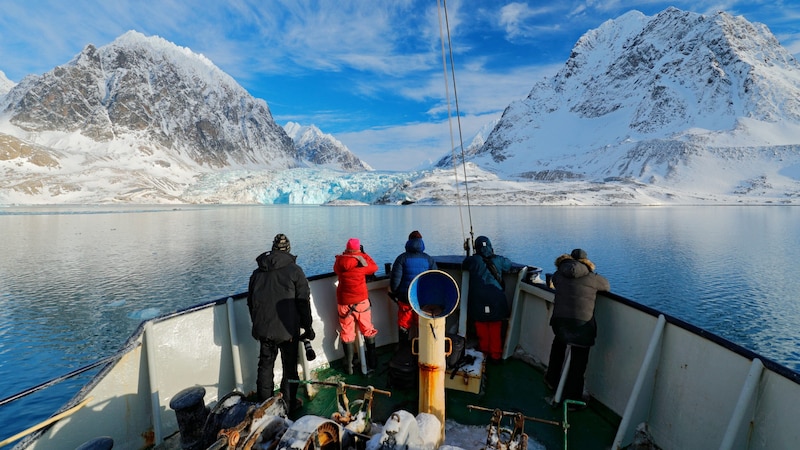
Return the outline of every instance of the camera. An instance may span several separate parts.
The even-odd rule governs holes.
[[[303,345],[305,349],[306,359],[306,360],[311,361],[315,359],[316,355],[311,343],[309,340],[303,340]]]

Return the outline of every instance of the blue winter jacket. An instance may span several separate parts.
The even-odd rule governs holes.
[[[399,255],[396,259],[392,267],[390,281],[390,287],[392,292],[396,295],[398,300],[408,302],[408,293],[409,285],[417,275],[428,270],[433,270],[437,269],[435,260],[430,256],[424,252],[425,248],[423,240],[419,238],[407,240],[405,247],[405,252]]]

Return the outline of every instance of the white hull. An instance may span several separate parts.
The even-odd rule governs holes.
[[[800,427],[796,427],[794,413],[800,401],[799,375],[726,341],[612,294],[598,297],[596,313],[599,331],[596,346],[592,349],[585,386],[592,396],[622,418],[613,449],[631,444],[636,427],[645,422],[657,445],[663,449],[789,449],[800,443]],[[250,319],[244,294],[224,300],[211,302],[145,322],[127,342],[126,351],[118,360],[107,365],[64,409],[89,399],[84,406],[30,438],[24,439],[15,447],[41,450],[74,448],[97,436],[112,436],[115,450],[142,449],[178,432],[177,420],[168,402],[184,388],[199,385],[206,389],[206,402],[213,402],[233,390],[254,391],[259,345],[250,335]],[[548,324],[554,294],[541,286],[518,281],[526,276],[524,270],[517,276],[507,276],[512,312],[505,354],[522,353],[538,362],[547,362],[553,335]],[[335,274],[311,277],[316,359],[307,364],[311,371],[343,356],[338,339],[335,300]],[[385,276],[369,283],[379,347],[396,341],[396,308],[387,295],[388,281]],[[439,264],[458,281],[463,279],[457,264]]]

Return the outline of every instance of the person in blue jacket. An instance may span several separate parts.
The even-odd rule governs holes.
[[[418,317],[411,307],[408,296],[409,287],[414,278],[425,271],[437,269],[435,260],[425,252],[425,246],[420,231],[414,230],[409,235],[405,247],[405,252],[399,255],[392,266],[390,280],[390,294],[398,303],[398,318],[399,344],[404,345],[410,342],[410,331],[418,322]]]
[[[503,321],[509,318],[509,305],[504,289],[503,274],[511,271],[512,264],[508,258],[495,254],[490,239],[485,236],[479,236],[474,243],[475,253],[465,258],[462,264],[463,269],[469,271],[468,312],[470,320],[474,322],[476,333],[478,338],[479,350],[487,355],[490,361],[496,362],[502,359],[503,346],[502,337],[502,329]]]

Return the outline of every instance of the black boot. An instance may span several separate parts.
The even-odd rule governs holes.
[[[345,372],[349,375],[353,375],[353,369],[352,362],[354,357],[355,351],[355,342],[342,342],[344,350],[345,355],[344,356],[344,368]]]
[[[398,348],[402,348],[406,347],[410,345],[410,339],[409,330],[403,327],[399,327],[398,332]]]
[[[377,359],[375,337],[366,337],[365,340],[365,352],[367,367],[368,374],[373,372],[376,368],[377,364]]]

